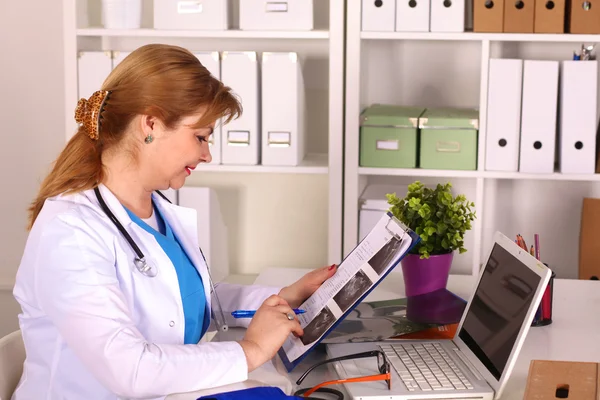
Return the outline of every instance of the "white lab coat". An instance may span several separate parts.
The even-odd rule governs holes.
[[[134,223],[117,199],[104,185],[100,189],[103,199],[137,244],[148,260],[158,266],[158,275],[154,277],[143,276],[134,266],[134,251],[100,207],[93,190],[47,200],[29,236],[17,275],[14,296],[23,308],[19,318],[27,356],[22,377],[13,399],[86,400],[144,398],[164,398],[167,394],[193,391],[247,380],[248,371],[244,353],[238,342],[183,344],[185,323],[177,275],[173,265],[153,236]],[[211,304],[209,280],[206,267],[198,247],[196,210],[173,205],[154,194],[154,200],[202,277],[209,308]],[[278,293],[279,288],[222,284],[217,285],[216,290],[230,326],[247,326],[249,319],[235,320],[229,316],[233,309],[257,309],[268,296]]]

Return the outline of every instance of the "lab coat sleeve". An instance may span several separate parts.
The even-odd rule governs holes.
[[[236,342],[200,343],[196,345],[175,345],[149,342],[137,328],[119,285],[115,266],[114,249],[96,233],[107,228],[93,226],[95,222],[83,222],[79,216],[62,214],[47,224],[39,239],[38,259],[34,267],[34,289],[41,309],[53,322],[66,343],[95,377],[110,390],[120,396],[128,398],[160,397],[170,394],[210,388],[247,380],[248,372],[247,361],[240,345]]]
[[[279,293],[282,288],[278,287],[261,286],[257,285],[243,285],[223,283],[219,283],[215,288],[217,295],[222,307],[226,323],[230,326],[235,327],[247,327],[251,321],[251,318],[244,318],[236,319],[231,316],[231,312],[237,310],[255,310],[259,308],[266,299],[272,295]],[[215,318],[219,318],[218,313],[218,306],[214,297],[212,303],[212,310]]]

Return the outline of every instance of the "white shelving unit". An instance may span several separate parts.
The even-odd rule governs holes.
[[[344,172],[344,254],[348,254],[358,241],[360,196],[368,184],[380,184],[404,186],[416,180],[426,183],[451,182],[456,193],[464,193],[476,206],[477,219],[465,238],[467,253],[455,256],[452,268],[453,273],[476,274],[490,249],[493,232],[499,230],[511,237],[521,232],[530,246],[535,232],[541,234],[541,258],[563,278],[576,278],[578,271],[578,247],[582,202],[584,197],[597,197],[600,193],[600,174],[586,175],[502,173],[485,170],[486,119],[487,107],[488,65],[490,58],[509,58],[555,60],[568,60],[581,44],[600,42],[600,35],[548,34],[519,34],[449,33],[361,32],[361,2],[349,1],[347,9],[346,41],[345,153]],[[372,103],[381,103],[430,107],[444,106],[478,108],[480,113],[478,144],[478,165],[475,171],[375,168],[359,167],[360,113]]]
[[[193,51],[255,51],[259,53],[270,51],[293,51],[298,53],[303,65],[307,95],[306,141],[309,154],[301,165],[293,167],[230,165],[202,165],[197,168],[186,184],[197,186],[210,186],[222,191],[225,205],[220,208],[225,212],[231,212],[234,226],[228,226],[232,236],[230,254],[239,255],[233,258],[232,273],[259,273],[262,267],[284,266],[313,268],[339,261],[342,253],[343,154],[344,28],[344,0],[315,0],[315,29],[311,31],[242,31],[237,28],[238,2],[233,2],[233,27],[226,31],[179,30],[154,30],[152,24],[152,1],[144,0],[141,28],[124,30],[103,29],[100,21],[101,9],[100,0],[63,0],[64,12],[65,98],[67,141],[77,128],[72,114],[78,100],[77,77],[77,59],[79,51],[131,51],[147,43],[162,43],[178,45]],[[317,217],[309,223],[294,225],[293,219],[283,229],[280,220],[286,212],[290,215],[295,212],[301,220],[311,221],[311,212]],[[254,210],[263,203],[269,209]],[[227,198],[233,192],[236,199]]]

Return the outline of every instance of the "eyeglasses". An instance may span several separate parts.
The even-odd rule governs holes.
[[[391,382],[390,365],[383,352],[379,350],[374,350],[374,351],[352,354],[344,356],[328,359],[313,365],[297,380],[296,384],[299,386],[309,373],[316,368],[327,363],[346,360],[373,357],[377,357],[378,367],[380,374],[374,375],[350,378],[328,381],[318,384],[302,394],[306,398],[324,386],[337,384],[357,382],[386,381],[388,389],[391,389]]]

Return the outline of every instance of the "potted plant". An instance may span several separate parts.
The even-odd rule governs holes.
[[[467,230],[471,230],[471,223],[475,218],[474,203],[468,201],[464,195],[453,196],[450,183],[438,184],[435,189],[425,187],[421,182],[417,181],[408,186],[408,192],[404,198],[398,198],[396,193],[386,195],[392,214],[420,236],[421,240],[401,262],[407,296],[413,296],[437,290],[446,287],[448,277],[454,253],[457,249],[461,255],[467,251],[464,247],[464,236]]]

